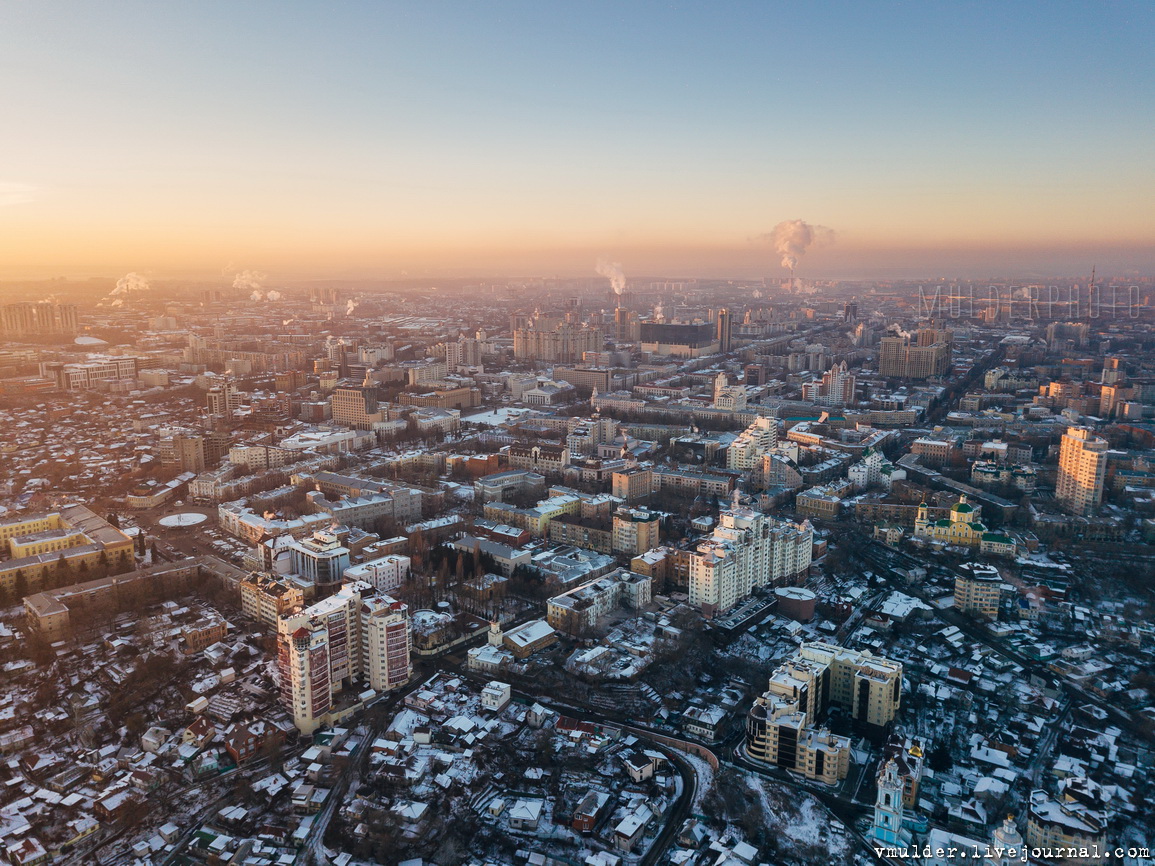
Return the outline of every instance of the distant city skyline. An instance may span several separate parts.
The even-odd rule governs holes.
[[[796,272],[806,278],[1046,276],[1088,272],[1143,275],[1155,269],[1155,162],[1151,158],[1151,105],[1155,104],[1155,73],[1148,61],[1155,11],[1149,4],[1032,3],[972,6],[827,3],[818,8],[744,2],[674,8],[657,4],[224,4],[11,4],[0,10],[0,48],[8,69],[2,85],[10,131],[0,153],[0,280],[147,272],[157,277],[260,269],[276,279],[444,275],[593,274],[598,256],[621,261],[627,274],[785,278],[775,250],[757,240],[783,221],[799,219],[834,230],[833,240],[808,249]]]

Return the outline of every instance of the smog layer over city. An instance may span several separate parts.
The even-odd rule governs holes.
[[[15,866],[776,866],[1154,864],[1155,831],[1155,6],[1145,2],[921,3],[394,2],[98,3],[0,3],[4,135],[0,139],[0,860]]]

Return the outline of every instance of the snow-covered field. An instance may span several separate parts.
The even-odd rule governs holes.
[[[767,824],[793,843],[790,847],[809,848],[824,852],[827,863],[851,862],[853,850],[849,834],[845,832],[840,821],[832,815],[813,797],[803,792],[786,788],[764,778],[748,775],[745,780],[751,795],[760,798]]]

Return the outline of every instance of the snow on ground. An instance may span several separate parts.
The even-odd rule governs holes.
[[[1017,556],[1015,562],[1020,565],[1031,565],[1036,567],[1049,568],[1067,571],[1071,569],[1070,563],[1061,563],[1053,561],[1046,553],[1034,553]]]
[[[837,862],[850,854],[851,846],[845,833],[830,832],[841,827],[839,820],[833,816],[812,796],[801,791],[789,790],[766,779],[747,775],[746,784],[751,792],[760,798],[763,811],[770,823],[777,825],[781,833],[799,845],[815,847],[826,850],[829,856],[828,862]]]
[[[498,427],[503,425],[531,419],[536,416],[541,416],[545,413],[526,408],[501,407],[488,411],[460,418],[462,421],[492,427]]]
[[[829,822],[829,818],[813,799],[805,799],[801,804],[799,816],[792,820],[784,829],[784,834],[797,841],[814,845],[820,844],[822,840],[823,829]]]
[[[422,725],[428,724],[429,720],[428,717],[409,708],[405,708],[394,718],[389,727],[389,730],[395,732],[404,738],[412,736],[413,729]]]
[[[692,813],[701,814],[701,803],[712,788],[714,781],[715,771],[705,759],[689,753],[680,752],[681,757],[693,766],[697,781],[694,799],[691,808]]]

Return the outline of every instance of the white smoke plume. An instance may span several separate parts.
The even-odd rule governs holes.
[[[123,307],[125,298],[131,294],[148,291],[151,287],[147,279],[133,271],[119,279],[116,285],[107,296],[99,302],[97,306]]]
[[[266,294],[266,300],[272,302],[280,300],[283,296],[280,292],[274,289],[270,289]]]
[[[796,268],[799,260],[812,245],[832,242],[835,233],[830,229],[822,226],[812,225],[800,219],[779,222],[770,233],[759,236],[754,240],[768,244],[781,256],[781,266],[792,271]]]
[[[110,294],[111,297],[130,294],[135,292],[146,291],[150,290],[150,284],[144,277],[136,273],[130,273],[119,279],[115,287]]]
[[[613,291],[619,296],[623,294],[626,284],[626,280],[621,263],[601,259],[597,262],[596,269],[596,273],[610,280]]]
[[[261,289],[261,283],[266,279],[267,275],[259,271],[243,270],[235,274],[232,286],[232,288],[252,291],[254,294]],[[254,300],[259,300],[259,298],[249,296]]]
[[[264,300],[264,294],[259,290],[254,290],[250,295],[250,300],[257,302]]]
[[[359,304],[359,302],[353,299],[349,299],[347,302],[346,311],[346,316],[352,316]]]

